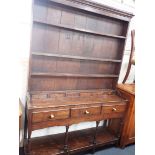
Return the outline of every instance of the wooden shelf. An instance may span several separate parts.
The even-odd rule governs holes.
[[[74,59],[81,60],[96,61],[107,62],[111,62],[120,63],[121,61],[122,60],[110,59],[106,59],[98,58],[86,57],[78,56],[64,55],[50,53],[38,52],[32,52],[32,55],[43,56],[52,57],[61,58]]]
[[[49,26],[61,28],[65,29],[70,30],[81,32],[90,34],[97,35],[105,37],[109,37],[119,39],[126,39],[126,37],[122,36],[114,35],[110,34],[100,33],[95,31],[83,29],[75,27],[72,27],[67,25],[57,24],[49,23],[41,21],[34,19],[33,21],[34,23],[43,24]]]
[[[34,155],[50,154],[52,154],[50,153],[59,155],[64,153],[64,140],[63,140],[65,136],[64,133],[60,133],[62,134],[51,135],[49,136],[45,136],[37,138],[32,138],[31,141],[31,154]],[[93,137],[95,130],[95,128],[91,128],[87,129],[69,132],[69,141],[68,139],[69,151],[71,153],[76,153],[82,150],[84,151],[89,150],[94,148],[94,146],[92,142],[93,141]],[[106,129],[105,129],[102,127],[98,127],[98,130],[96,138],[96,143],[95,147],[99,147],[103,146],[107,144],[115,144],[118,140],[118,138]],[[27,149],[27,145],[25,141],[25,152]]]
[[[108,74],[78,74],[64,73],[43,73],[37,72],[39,73],[31,73],[31,76],[37,76],[52,77],[74,77],[89,78],[115,78],[120,77],[118,75]]]

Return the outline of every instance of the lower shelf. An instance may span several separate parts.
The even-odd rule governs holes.
[[[64,140],[65,134],[63,133],[59,134],[47,136],[34,138],[31,139],[31,150],[30,155],[55,155],[64,154]],[[94,148],[93,141],[93,136],[95,132],[95,128],[91,128],[87,129],[69,132],[69,134],[68,145],[70,154],[71,154],[87,150],[92,149]],[[115,144],[117,141],[118,143],[118,138],[109,131],[106,129],[102,127],[99,127],[97,133],[96,139],[96,143],[95,147],[103,146],[107,144]],[[25,151],[27,147],[27,145],[26,144],[25,147]]]

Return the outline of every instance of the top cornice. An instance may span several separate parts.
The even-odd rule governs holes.
[[[58,3],[69,6],[75,8],[86,11],[91,12],[93,13],[102,15],[107,16],[114,18],[115,18],[126,21],[130,21],[130,20],[134,15],[132,13],[118,9],[105,5],[95,2],[91,0],[48,0],[56,3]]]

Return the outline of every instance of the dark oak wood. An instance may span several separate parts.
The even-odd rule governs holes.
[[[126,111],[127,107],[127,100],[124,99],[114,94],[116,93],[112,91],[96,90],[92,91],[83,91],[85,92],[77,91],[63,92],[63,91],[52,93],[54,92],[38,92],[30,94],[31,98],[30,102],[28,104],[28,116],[30,117],[28,121],[28,122],[32,124],[27,126],[31,126],[28,131],[32,131],[35,130],[49,127],[54,126],[67,126],[66,131],[66,137],[68,134],[68,126],[74,124],[82,122],[91,121],[96,121],[109,119],[122,118],[124,115]],[[33,152],[31,151],[32,149],[33,151],[31,139],[30,141],[31,132],[28,132],[28,148],[29,152]],[[68,149],[70,150],[67,145],[67,140],[65,140],[65,150],[69,153]],[[93,146],[94,144],[93,150],[94,150],[96,146],[95,141],[97,140],[94,140]],[[94,132],[97,132],[97,128],[96,131]],[[98,123],[97,126],[98,128]]]
[[[34,20],[35,23],[40,24],[45,24],[45,25],[54,27],[61,28],[74,31],[86,33],[95,35],[108,37],[122,39],[126,39],[126,37],[117,35],[107,34],[101,33],[94,31],[82,29],[74,27],[72,27],[60,24],[53,24],[49,23],[51,24],[45,22]]]
[[[64,152],[68,154],[69,151],[68,146],[68,134],[69,126],[66,126],[65,138],[64,147]]]
[[[83,150],[92,149],[94,152],[97,147],[107,144],[114,144],[118,143],[121,132],[119,128],[113,130],[113,125],[114,120],[119,120],[123,124],[128,105],[128,100],[116,93],[116,86],[120,71],[125,44],[127,35],[128,27],[132,14],[86,0],[34,0],[33,5],[33,16],[29,70],[28,88],[26,109],[25,132],[25,152],[30,155],[67,154],[77,153]],[[63,133],[45,137],[31,138],[32,131],[54,126],[65,126],[67,130]],[[70,125],[88,121],[96,121],[96,128],[70,132],[69,129]],[[105,120],[105,125],[99,127],[99,121]],[[120,126],[119,121],[116,126]]]
[[[117,87],[119,92],[123,95],[122,96],[126,97],[129,101],[129,105],[128,110],[126,114],[124,123],[123,128],[121,134],[120,145],[121,147],[125,147],[126,145],[131,144],[135,142],[135,84],[119,84]]]
[[[94,61],[109,62],[113,62],[117,63],[121,62],[121,60],[107,59],[95,58],[78,56],[66,55],[54,54],[50,53],[38,52],[33,52],[32,55],[43,56],[51,57],[62,58],[70,59],[85,60]],[[55,51],[54,53],[56,53]]]
[[[61,133],[63,134],[52,135],[43,137],[33,138],[31,139],[32,147],[31,155],[42,155],[61,154],[65,154],[64,149],[64,144],[62,139],[65,137],[65,133]],[[94,135],[96,128],[92,128],[88,129],[76,131],[73,131],[69,133],[68,145],[70,154],[76,153],[80,151],[92,149],[94,148],[92,135]],[[113,144],[117,142],[118,140],[118,138],[106,128],[98,127],[97,133],[96,136],[96,147],[104,146],[105,145],[109,144]],[[26,146],[25,149],[27,149]]]
[[[118,75],[110,75],[96,74],[76,74],[62,73],[32,73],[31,76],[50,76],[54,77],[52,76],[57,77],[84,77],[93,78],[97,78],[112,77],[118,77]]]
[[[98,128],[100,121],[96,121],[96,127],[93,139],[93,153],[95,153],[95,151],[97,142],[96,138],[97,140],[97,134]]]
[[[52,2],[56,2],[62,4],[67,5],[74,8],[75,9],[77,8],[81,10],[79,11],[81,11],[85,10],[84,11],[93,13],[98,15],[98,16],[102,15],[115,18],[128,21],[132,18],[133,14],[128,12],[124,12],[121,10],[116,9],[112,7],[107,6],[102,4],[102,6],[100,3],[94,2],[90,0],[84,0],[86,1],[80,0],[75,0],[77,1],[71,0],[64,1],[62,0],[49,0]]]
[[[69,118],[70,113],[69,110],[65,109],[60,109],[58,110],[45,111],[41,112],[33,112],[32,117],[32,123],[42,122],[45,121],[56,120]]]

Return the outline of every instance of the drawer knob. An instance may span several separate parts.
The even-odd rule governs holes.
[[[89,114],[90,112],[86,110],[85,113],[85,114]]]
[[[112,108],[112,111],[117,111],[117,109],[116,108]]]
[[[52,113],[50,117],[51,119],[55,117]]]

